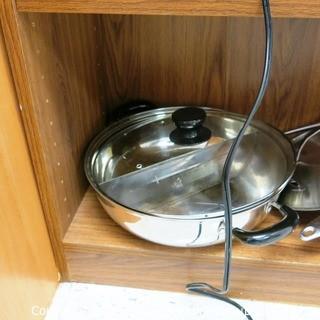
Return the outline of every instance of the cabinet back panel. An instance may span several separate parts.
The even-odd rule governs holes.
[[[108,106],[114,106],[130,98],[146,98],[161,104],[187,104],[216,106],[236,112],[246,113],[250,110],[259,86],[262,72],[264,49],[264,34],[263,19],[257,18],[170,17],[133,16],[101,16],[104,29],[105,81]],[[320,120],[319,98],[320,72],[320,21],[303,19],[274,19],[274,48],[272,78],[260,113],[258,117],[280,128],[285,129]]]
[[[100,15],[24,13],[19,14],[23,48],[41,138],[42,150],[46,160],[45,167],[49,177],[57,214],[60,222],[57,231],[64,235],[79,205],[87,186],[82,167],[84,151],[89,141],[102,128],[106,115],[116,106],[129,100],[143,98],[162,105],[177,104],[207,105],[213,107],[219,107],[239,113],[247,113],[255,98],[260,82],[263,61],[264,39],[263,19],[258,18],[192,17]],[[272,77],[264,103],[258,117],[282,129],[286,129],[320,120],[319,98],[320,92],[320,21],[303,19],[275,19],[274,24],[274,53]]]

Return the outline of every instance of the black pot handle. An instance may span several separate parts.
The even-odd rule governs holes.
[[[297,212],[288,207],[284,205],[282,206],[276,203],[270,204],[277,209],[284,217],[280,222],[276,224],[261,230],[255,231],[246,231],[239,228],[233,228],[233,235],[242,242],[249,245],[259,246],[263,246],[267,245],[272,244],[288,236],[292,232],[299,222],[299,217]]]
[[[117,107],[113,112],[111,116],[111,122],[114,121],[120,120],[125,117],[136,114],[141,112],[148,111],[154,109],[158,107],[157,105],[149,101],[145,100],[133,100],[125,103]]]

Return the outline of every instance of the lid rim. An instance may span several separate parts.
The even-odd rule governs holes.
[[[121,119],[112,125],[106,128],[92,140],[85,156],[85,173],[89,182],[94,189],[104,200],[113,202],[118,205],[127,209],[137,214],[150,216],[167,219],[182,220],[198,220],[220,218],[224,216],[223,210],[212,213],[202,213],[187,215],[167,214],[143,212],[126,206],[126,205],[115,200],[101,191],[92,174],[92,165],[98,152],[97,150],[109,139],[114,136],[131,127],[144,122],[154,122],[150,120],[152,119],[155,121],[160,117],[166,115],[179,108],[183,108],[183,106],[176,107],[172,107],[160,108],[139,113],[139,114]],[[241,206],[232,210],[232,214],[236,214],[251,210],[271,201],[275,197],[279,195],[291,178],[294,172],[295,164],[291,165],[287,155],[288,165],[288,169],[286,173],[286,177],[282,183],[274,189],[267,195],[253,202]],[[235,119],[244,121],[243,116],[236,114],[223,111],[225,110],[202,107],[206,110],[220,114],[225,114]],[[257,124],[259,129],[259,123],[272,128],[281,134],[290,143],[293,152],[292,142],[282,133],[278,129],[259,121],[254,121],[252,125]]]

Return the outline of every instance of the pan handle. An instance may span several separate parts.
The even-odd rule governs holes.
[[[288,207],[284,205],[280,205],[277,203],[272,203],[271,206],[277,209],[283,216],[282,220],[276,224],[261,230],[255,231],[248,231],[238,228],[233,228],[233,235],[242,242],[249,245],[259,246],[263,246],[267,245],[272,244],[288,236],[292,232],[299,222],[299,217],[297,212]]]
[[[300,234],[300,236],[301,240],[306,241],[315,240],[313,239],[320,238],[320,217],[317,217],[317,218],[310,222],[307,227],[304,228]]]
[[[111,121],[115,121],[120,120],[125,117],[133,115],[142,112],[151,110],[157,108],[157,105],[149,101],[145,100],[133,100],[125,103],[117,107],[116,108],[113,112],[110,118]]]

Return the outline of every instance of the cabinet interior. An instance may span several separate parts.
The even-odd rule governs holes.
[[[19,27],[22,45],[41,144],[39,151],[44,154],[45,160],[44,168],[50,182],[48,187],[54,204],[58,224],[55,228],[56,235],[62,241],[88,188],[83,169],[84,153],[89,142],[109,121],[113,109],[125,102],[137,99],[149,100],[159,105],[207,105],[245,114],[250,110],[261,80],[264,46],[263,18],[233,17],[199,17],[120,15],[48,13],[19,13]],[[320,40],[320,21],[308,19],[286,19],[274,19],[274,47],[272,75],[268,90],[258,117],[282,130],[320,121]]]

